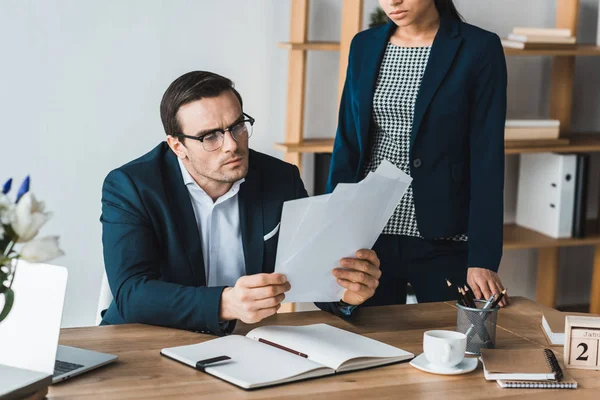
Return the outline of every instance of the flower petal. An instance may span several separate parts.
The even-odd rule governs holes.
[[[20,254],[20,258],[31,262],[46,262],[65,254],[59,247],[59,236],[48,236],[33,240],[25,244],[21,249]]]

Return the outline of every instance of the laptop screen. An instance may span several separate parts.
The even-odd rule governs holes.
[[[22,261],[18,261],[13,288],[15,294],[13,307],[7,318],[0,323],[0,340],[2,347],[0,354],[0,364],[44,373],[52,375],[56,356],[68,274],[65,267],[46,264],[32,264]],[[4,297],[0,295],[0,306],[4,305]]]

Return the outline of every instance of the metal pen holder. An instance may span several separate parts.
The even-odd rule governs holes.
[[[457,331],[466,334],[467,338],[466,354],[477,355],[481,355],[481,348],[495,348],[496,338],[496,330],[497,318],[499,307],[486,309],[480,308],[470,308],[457,303],[458,310],[457,315]],[[486,302],[481,300],[475,300],[477,306],[483,306]]]

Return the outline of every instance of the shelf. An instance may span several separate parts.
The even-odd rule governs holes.
[[[505,148],[505,154],[537,153],[542,152],[557,152],[561,153],[570,152],[600,152],[600,132],[593,134],[573,134],[564,136],[570,139],[570,144],[564,144],[540,146],[527,146],[519,147],[514,145],[514,141],[512,141],[510,146]],[[301,143],[278,143],[274,145],[275,148],[286,153],[331,153],[333,148],[334,138],[320,138],[318,139],[306,139]]]
[[[510,56],[600,56],[600,46],[593,44],[577,44],[575,47],[566,49],[553,49],[533,50],[529,49],[525,50],[510,48],[504,48],[505,55]],[[311,50],[334,51],[340,51],[340,43],[331,41],[309,41],[311,42],[302,43],[282,42],[278,43],[278,47],[293,50]]]
[[[331,153],[333,148],[334,140],[333,138],[321,138],[317,139],[306,139],[300,143],[278,143],[274,144],[274,148],[282,151],[288,153]]]
[[[581,238],[575,238],[555,239],[529,229],[513,224],[508,224],[504,226],[504,234],[503,245],[504,249],[522,249],[537,248],[560,247],[591,245],[595,245],[600,244],[600,233],[598,233],[597,220],[588,220],[588,225],[585,232],[591,232],[587,237]]]
[[[579,152],[600,152],[600,134],[596,133],[597,134],[568,134],[564,136],[570,140],[569,144],[562,145],[538,146],[531,146],[519,147],[513,146],[505,148],[505,154],[539,153],[540,152],[556,152],[560,153]]]
[[[533,50],[529,49],[525,50],[504,47],[505,55],[516,56],[600,56],[600,46],[592,44],[577,44],[575,47],[566,49],[555,49]]]
[[[284,42],[278,43],[278,47],[293,50],[311,50],[334,51],[340,51],[340,42],[318,41],[310,41],[312,42],[300,43]]]

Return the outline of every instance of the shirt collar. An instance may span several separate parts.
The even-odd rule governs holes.
[[[180,158],[177,158],[178,162],[182,175],[184,183],[189,190],[190,186],[195,187],[202,191],[205,195],[206,194],[204,190],[198,185],[184,165]],[[220,198],[227,196],[228,193],[236,194],[239,190],[239,186],[245,181],[245,178],[241,178],[241,179],[233,183],[233,184],[229,191]],[[216,200],[219,202],[219,199]]]

